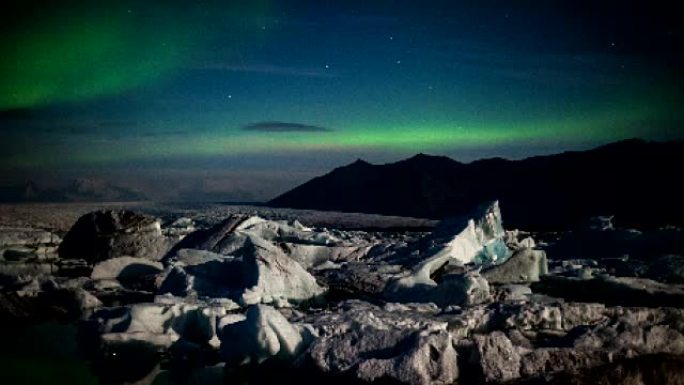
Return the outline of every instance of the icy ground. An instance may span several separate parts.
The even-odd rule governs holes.
[[[609,218],[596,218],[584,227],[569,232],[532,234],[506,228],[498,203],[475,208],[470,215],[437,223],[420,219],[241,206],[165,204],[103,205],[0,205],[0,320],[5,331],[25,325],[56,321],[76,326],[79,350],[97,376],[106,383],[232,383],[238,380],[252,383],[398,383],[402,384],[557,383],[681,383],[684,367],[684,233],[673,227],[645,231],[615,228]]]

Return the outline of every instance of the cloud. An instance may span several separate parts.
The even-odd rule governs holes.
[[[333,129],[319,126],[296,123],[273,121],[268,122],[261,122],[249,124],[241,128],[246,131],[279,133],[292,132],[329,132]]]

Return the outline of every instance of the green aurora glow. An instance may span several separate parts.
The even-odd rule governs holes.
[[[148,84],[171,78],[200,55],[204,45],[215,33],[197,27],[202,15],[201,9],[171,3],[151,4],[137,1],[95,2],[68,1],[74,8],[64,7],[60,4],[44,7],[33,1],[25,1],[18,12],[20,19],[22,11],[26,13],[18,26],[6,26],[0,46],[3,57],[0,61],[0,110],[40,107],[71,102],[81,102],[100,97],[120,95]],[[229,7],[226,11],[226,22],[233,23],[245,12],[265,14],[268,6],[267,1],[252,1],[249,5]],[[239,42],[242,38],[239,32],[232,31],[229,38]],[[42,12],[34,12],[42,8]]]
[[[186,47],[192,36],[192,30],[186,25],[180,25],[175,28],[149,30],[143,30],[144,20],[132,13],[128,13],[126,7],[117,7],[106,13],[88,14],[88,18],[65,14],[62,18],[50,17],[46,20],[36,19],[35,23],[17,32],[18,36],[5,37],[5,41],[12,47],[2,47],[2,53],[11,53],[4,58],[0,67],[0,77],[3,81],[0,87],[0,109],[26,108],[59,103],[85,100],[102,96],[115,95],[169,75],[182,64],[187,56]]]
[[[484,7],[478,17],[461,14],[458,5],[448,5],[449,18],[416,4],[361,9],[335,2],[324,7],[317,3],[286,4],[267,0],[244,2],[204,0],[199,3],[177,0],[161,3],[129,0],[96,2],[73,0],[43,2],[10,0],[19,11],[0,14],[0,129],[5,139],[0,145],[0,170],[10,181],[24,180],[30,173],[76,175],[84,170],[124,170],[151,163],[172,171],[190,164],[202,172],[217,165],[216,158],[241,159],[275,170],[287,170],[305,159],[330,156],[330,164],[317,168],[316,174],[358,157],[391,161],[419,152],[458,156],[484,150],[497,155],[534,155],[532,148],[563,150],[634,137],[661,140],[682,138],[682,76],[670,49],[655,54],[627,32],[617,37],[599,31],[584,40],[584,32],[551,9],[545,15],[556,21],[541,34],[528,27],[537,11],[527,12],[531,20],[501,18]],[[320,131],[248,131],[243,127],[260,122],[277,122],[325,127]],[[653,29],[648,38],[658,43],[660,30]],[[491,26],[491,33],[483,32],[481,25]],[[252,169],[237,170],[248,176]]]
[[[311,152],[377,151],[394,151],[406,153],[451,151],[463,149],[503,145],[523,145],[535,142],[552,142],[561,138],[567,143],[580,143],[588,138],[598,141],[612,141],[644,134],[644,128],[635,123],[652,121],[673,108],[668,103],[658,107],[626,108],[622,110],[597,112],[590,116],[568,116],[563,119],[510,122],[431,123],[417,122],[412,125],[388,124],[369,125],[360,122],[332,132],[309,133],[299,132],[272,134],[235,130],[211,131],[201,135],[142,138],[120,142],[102,141],[89,141],[88,145],[51,152],[47,151],[37,155],[33,153],[12,158],[9,162],[18,167],[44,167],[57,162],[64,163],[63,154],[69,152],[68,162],[75,164],[102,164],[151,159],[168,159],[203,156],[240,155],[277,153],[294,154]]]

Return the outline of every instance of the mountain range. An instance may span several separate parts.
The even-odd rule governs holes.
[[[148,199],[141,193],[132,189],[115,185],[101,179],[95,178],[76,178],[70,182],[67,186],[60,188],[43,188],[33,181],[28,181],[23,184],[11,186],[0,187],[0,202],[109,202],[142,201]]]
[[[360,160],[313,179],[267,202],[268,206],[279,207],[371,213],[440,219],[464,214],[477,205],[494,200],[499,200],[507,225],[532,230],[567,229],[587,221],[590,216],[613,215],[618,223],[630,226],[649,227],[684,223],[680,167],[684,166],[684,142],[649,142],[638,139],[630,139],[602,146],[591,150],[567,152],[553,155],[532,157],[520,160],[493,158],[464,163],[446,157],[420,154],[395,163],[376,165]]]

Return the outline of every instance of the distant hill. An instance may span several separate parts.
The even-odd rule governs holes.
[[[647,227],[669,224],[684,224],[684,196],[680,183],[684,161],[684,142],[650,142],[632,139],[614,143],[586,151],[566,152],[554,155],[533,157],[515,161],[497,158],[461,163],[447,157],[419,154],[406,160],[384,165],[376,165],[360,160],[313,179],[268,202],[269,206],[397,215],[440,219],[465,213],[475,205],[494,199],[499,199],[507,226],[528,229],[563,229],[575,226],[595,215],[616,215],[616,221],[624,225]]]
[[[137,191],[124,187],[114,185],[106,181],[96,178],[78,178],[71,181],[66,187],[57,189],[51,188],[42,188],[32,181],[29,181],[20,185],[0,187],[0,202],[114,202],[137,201],[148,200],[143,194]]]

